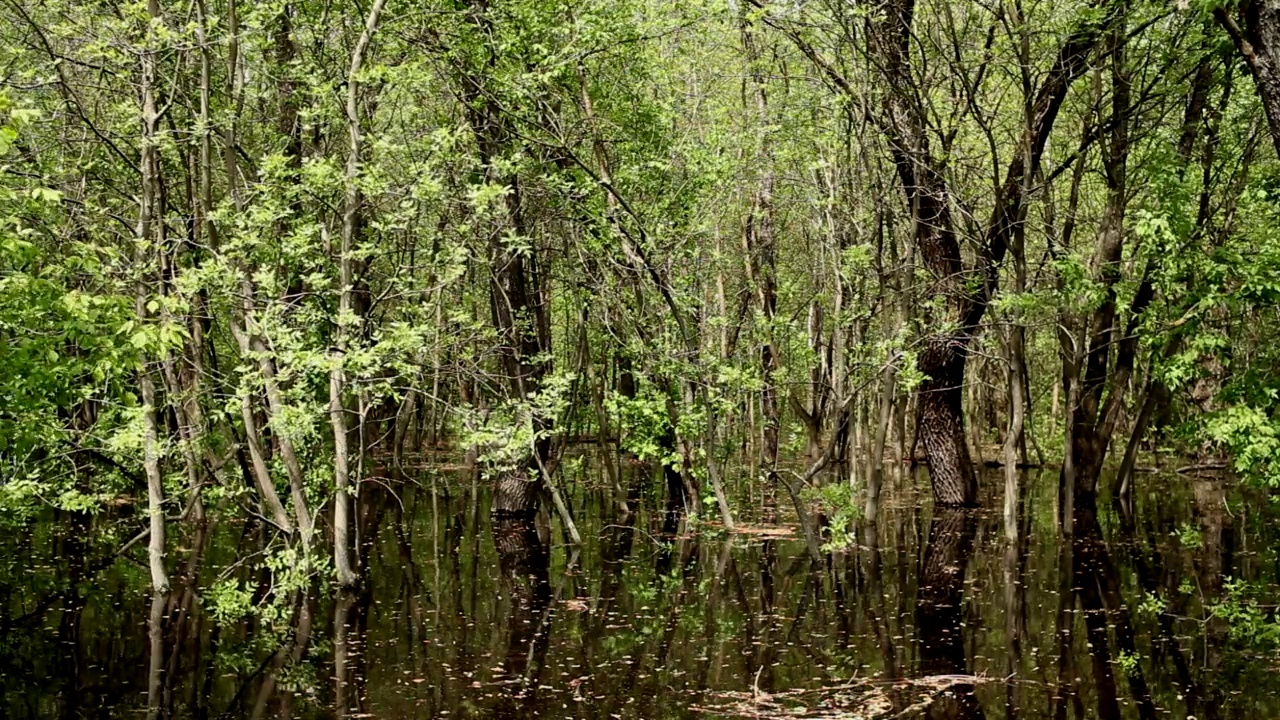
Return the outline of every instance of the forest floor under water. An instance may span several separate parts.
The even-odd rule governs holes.
[[[555,526],[542,543],[536,532],[494,527],[482,482],[461,476],[427,475],[398,492],[365,490],[359,504],[364,582],[354,593],[311,590],[243,615],[227,610],[260,603],[265,574],[252,568],[262,547],[259,532],[243,523],[213,523],[202,538],[183,530],[170,538],[173,591],[153,597],[136,548],[120,555],[121,536],[107,531],[108,517],[51,516],[0,541],[0,716],[8,718],[152,717],[199,718],[525,718],[1087,718],[1280,718],[1280,657],[1245,643],[1214,610],[1241,580],[1273,592],[1280,581],[1280,523],[1267,500],[1242,502],[1233,483],[1217,477],[1140,475],[1131,514],[1103,505],[1079,508],[1073,537],[1063,537],[1053,517],[1057,473],[1029,471],[1015,540],[1000,515],[998,491],[978,511],[933,511],[923,475],[898,474],[889,480],[878,520],[851,529],[852,543],[814,559],[797,527],[728,533],[708,522],[664,540],[660,503],[644,497],[628,515],[602,491],[578,488],[569,497],[584,542],[570,547]],[[983,477],[983,488],[1001,488],[1003,475]]]

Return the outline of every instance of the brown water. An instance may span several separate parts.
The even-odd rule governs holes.
[[[642,501],[629,517],[598,494],[581,491],[571,498],[585,542],[575,550],[562,542],[558,528],[544,545],[533,528],[490,521],[484,492],[465,481],[428,480],[393,497],[368,491],[360,515],[369,581],[356,593],[336,596],[315,588],[280,608],[281,615],[215,623],[205,589],[222,577],[253,589],[264,577],[247,572],[260,543],[258,530],[233,523],[214,524],[200,543],[189,533],[171,539],[175,591],[152,598],[140,548],[112,557],[137,522],[108,517],[47,519],[0,540],[0,714],[7,718],[99,717],[622,718],[764,717],[913,718],[1280,718],[1280,658],[1229,638],[1225,623],[1208,615],[1229,576],[1277,589],[1277,524],[1215,479],[1143,476],[1131,523],[1109,508],[1079,514],[1074,540],[1062,541],[1053,518],[1054,473],[1032,477],[1016,541],[1010,542],[998,512],[932,512],[918,486],[892,488],[877,523],[857,529],[858,545],[813,559],[801,538],[722,533],[712,526],[663,542],[655,500]]]

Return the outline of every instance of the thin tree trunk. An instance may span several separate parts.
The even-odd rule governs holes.
[[[242,418],[254,476],[263,500],[275,524],[288,534],[294,533],[294,527],[276,491],[267,464],[263,439],[253,408],[252,393],[246,392],[240,400]],[[227,64],[228,90],[231,106],[237,106],[243,91],[239,52],[238,0],[229,0],[227,8]],[[237,215],[244,211],[236,152],[237,138],[234,112],[223,127],[223,162],[232,203]],[[243,269],[239,269],[242,275],[240,283],[242,291],[249,290],[241,299],[241,303],[233,303],[233,319],[230,326],[242,356],[248,358],[252,349],[249,335],[251,331],[250,318],[253,305],[253,295],[245,277]]]
[[[896,358],[891,358],[884,368],[882,379],[882,385],[879,403],[879,416],[870,461],[867,489],[865,516],[867,522],[874,523],[878,513],[879,501],[884,475],[884,454],[890,425],[892,423],[896,382]]]
[[[165,565],[165,526],[163,480],[160,468],[159,447],[155,409],[156,398],[154,384],[149,371],[144,364],[139,373],[139,379],[143,406],[142,410],[144,423],[144,467],[147,480],[149,525],[149,564],[153,590],[158,593],[168,593],[169,581]]]
[[[1121,500],[1128,500],[1132,493],[1134,469],[1138,452],[1156,405],[1169,393],[1163,383],[1153,378],[1148,381],[1148,385],[1128,440],[1122,462],[1117,472],[1113,489],[1113,498]]]
[[[1107,201],[1099,229],[1092,270],[1103,290],[1102,303],[1080,324],[1084,335],[1075,341],[1086,343],[1084,353],[1072,373],[1078,381],[1079,401],[1069,409],[1073,429],[1071,450],[1075,493],[1090,497],[1096,494],[1098,481],[1125,393],[1136,350],[1137,317],[1150,299],[1150,277],[1145,277],[1132,302],[1127,333],[1121,325],[1117,303],[1117,286],[1120,280],[1125,238],[1124,224],[1127,201],[1127,161],[1129,149],[1130,82],[1125,60],[1123,20],[1112,34],[1110,51],[1111,69],[1111,117],[1109,142],[1103,160],[1108,189]],[[1101,72],[1095,75],[1094,96],[1102,102]],[[1120,349],[1113,353],[1113,345]]]
[[[744,15],[741,19],[742,42],[747,56],[760,135],[759,163],[761,170],[746,228],[746,249],[759,303],[763,330],[763,340],[760,352],[761,382],[761,447],[760,472],[763,483],[762,507],[764,521],[771,524],[777,522],[777,497],[780,418],[775,375],[779,367],[774,328],[777,304],[776,253],[773,201],[774,172],[767,133],[771,116],[762,65],[763,61],[751,21]]]
[[[1004,451],[1004,469],[1005,477],[1004,500],[1004,519],[1007,539],[1013,542],[1017,542],[1017,507],[1020,494],[1019,479],[1019,448],[1023,446],[1023,437],[1025,425],[1025,401],[1022,384],[1017,376],[1017,361],[1011,358],[1009,369],[1010,404],[1011,408],[1008,431]],[[1017,353],[1017,340],[1011,339],[1011,351]],[[1015,325],[1011,330],[1011,334],[1016,334],[1021,328]]]
[[[256,418],[253,405],[253,394],[247,391],[241,395],[239,403],[245,431],[245,444],[249,452],[253,476],[264,504],[274,524],[287,534],[292,535],[295,529],[276,490],[267,464],[262,436]],[[248,354],[249,344],[246,334],[237,321],[233,320],[231,327],[243,354]]]
[[[332,354],[329,386],[330,416],[334,441],[334,468],[335,486],[334,509],[334,559],[339,586],[346,588],[354,586],[357,578],[351,564],[350,551],[350,493],[348,433],[344,401],[345,377],[344,365],[348,344],[349,326],[353,321],[353,254],[360,211],[363,201],[358,185],[362,137],[358,105],[360,82],[359,76],[367,49],[386,1],[374,0],[367,17],[364,29],[352,54],[347,79],[346,117],[349,133],[349,144],[346,171],[346,199],[339,255],[340,295],[335,347]]]
[[[304,547],[310,547],[314,527],[305,492],[305,476],[292,439],[282,429],[274,433],[288,475],[296,525]],[[260,357],[259,370],[263,380],[271,418],[283,418],[287,412],[282,392],[276,376],[274,362],[268,353],[268,349],[255,329],[247,334],[251,350]],[[242,285],[245,289],[246,304],[252,303],[252,288],[246,278],[242,278]]]
[[[1073,523],[1078,471],[1076,463],[1077,425],[1072,419],[1080,402],[1080,369],[1082,362],[1082,353],[1078,349],[1079,339],[1071,335],[1069,330],[1063,329],[1059,333],[1067,339],[1062,342],[1063,352],[1063,384],[1066,388],[1066,414],[1068,419],[1064,424],[1064,458],[1060,475],[1058,501],[1060,528],[1065,536],[1070,536],[1074,533]]]
[[[1004,491],[1004,523],[1006,538],[1014,547],[1018,544],[1018,505],[1021,492],[1018,465],[1026,462],[1025,432],[1028,400],[1028,372],[1025,354],[1026,328],[1015,308],[1010,314],[1007,344],[1008,351],[1007,384],[1009,395],[1009,416],[1004,453],[1005,486]],[[1016,295],[1027,292],[1027,268],[1025,252],[1026,219],[1024,210],[1020,221],[1011,234],[1010,253],[1013,266],[1013,281],[1012,292]],[[1029,35],[1019,2],[1015,6],[1016,20],[1020,36],[1020,52],[1023,75],[1024,114],[1030,114],[1033,99],[1029,74]],[[1029,193],[1033,173],[1025,173],[1023,180],[1023,194]],[[1027,167],[1031,166],[1031,149],[1025,145],[1022,149]]]
[[[163,237],[164,218],[154,218],[158,200],[159,168],[157,137],[158,114],[154,87],[157,75],[155,51],[150,46],[153,41],[149,27],[141,59],[142,146],[140,163],[142,192],[137,230],[140,246],[138,253],[138,267],[145,269],[138,283],[135,307],[139,326],[146,325],[149,316],[147,279],[154,262],[149,253],[162,251],[163,240],[157,241],[156,236]],[[147,480],[149,525],[149,563],[153,591],[158,594],[168,593],[169,584],[165,563],[165,518],[163,504],[163,478],[160,466],[160,449],[156,405],[157,401],[152,373],[144,356],[139,368],[139,378],[144,428],[144,468]],[[160,6],[158,0],[147,0],[148,19],[154,24],[160,18]]]

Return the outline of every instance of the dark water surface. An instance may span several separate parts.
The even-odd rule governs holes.
[[[728,535],[711,526],[663,543],[660,514],[645,500],[628,516],[601,494],[581,492],[572,500],[584,542],[578,550],[563,544],[558,527],[544,546],[535,529],[489,518],[485,494],[466,481],[426,480],[394,497],[370,490],[362,500],[361,521],[369,582],[357,593],[299,592],[295,603],[239,620],[215,622],[209,586],[229,579],[259,594],[266,577],[249,571],[261,544],[257,528],[215,522],[203,539],[182,531],[170,539],[173,593],[152,598],[140,546],[114,557],[137,523],[115,518],[51,518],[0,541],[0,714],[7,718],[103,717],[616,718],[752,717],[871,718],[1280,718],[1280,660],[1239,645],[1208,611],[1230,577],[1277,584],[1277,523],[1215,479],[1143,476],[1131,522],[1110,507],[1080,511],[1073,541],[1062,542],[1054,524],[1055,473],[1032,476],[1016,542],[1009,541],[999,512],[934,512],[918,488],[891,487],[877,523],[857,529],[857,545],[813,560],[801,536]]]

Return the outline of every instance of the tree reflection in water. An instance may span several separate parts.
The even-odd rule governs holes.
[[[700,717],[706,708],[743,710],[737,717],[772,717],[802,706],[811,717],[1071,719],[1185,717],[1237,720],[1278,716],[1274,680],[1265,674],[1240,675],[1245,663],[1222,627],[1200,621],[1227,576],[1274,583],[1274,567],[1249,552],[1275,540],[1280,523],[1225,515],[1221,487],[1207,485],[1177,499],[1136,492],[1133,519],[1117,523],[1085,500],[1077,504],[1072,538],[1064,543],[1051,512],[1054,483],[1031,483],[1013,534],[993,512],[936,511],[887,494],[875,524],[861,523],[855,545],[825,549],[815,564],[802,536],[764,538],[695,527],[667,537],[663,505],[634,497],[624,507],[608,494],[569,496],[586,542],[575,549],[553,532],[546,543],[530,521],[490,516],[482,485],[440,481],[408,490],[360,513],[364,580],[353,592],[335,593],[317,584],[265,604],[263,591],[252,596],[256,611],[230,621],[212,618],[209,585],[228,577],[249,593],[266,580],[239,559],[261,553],[273,538],[260,527],[210,527],[209,538],[184,537],[171,594],[155,597],[134,583],[137,574],[103,560],[88,518],[47,535],[1,540],[23,548],[23,571],[0,574],[0,587],[13,601],[0,609],[2,716],[9,718],[124,716],[163,718],[559,717],[653,719]],[[30,577],[79,578],[42,595]],[[1189,525],[1201,533],[1199,546],[1182,545],[1172,534]],[[1205,597],[1178,591],[1182,585],[1204,589]]]
[[[545,660],[551,628],[551,589],[548,576],[550,555],[539,535],[532,519],[496,516],[493,520],[493,534],[501,568],[501,586],[506,608],[506,652],[501,674],[502,680],[506,687],[495,710],[495,718],[528,718],[536,712],[538,687]]]
[[[916,614],[920,647],[920,673],[927,678],[935,676],[957,676],[958,680],[936,694],[925,715],[932,720],[978,720],[986,717],[975,693],[974,683],[961,680],[970,673],[965,654],[963,626],[963,608],[966,571],[972,555],[977,524],[973,511],[954,508],[936,508],[932,518],[920,573],[919,595]]]

